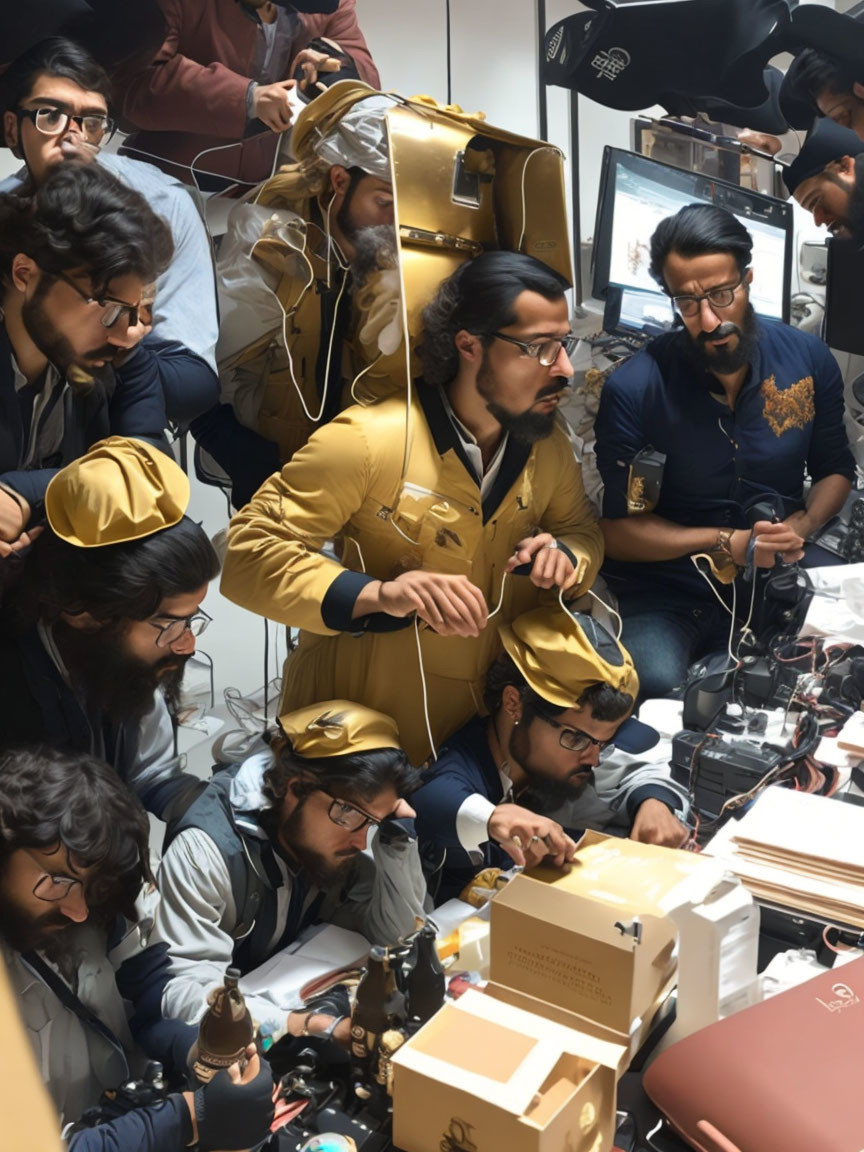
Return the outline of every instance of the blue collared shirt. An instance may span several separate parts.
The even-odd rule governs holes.
[[[748,528],[747,509],[761,500],[770,500],[782,517],[802,507],[805,475],[815,482],[835,473],[853,479],[855,468],[844,425],[843,382],[836,361],[822,340],[778,322],[758,321],[758,345],[733,411],[727,405],[717,378],[696,366],[689,353],[689,336],[681,330],[661,336],[611,375],[604,387],[595,428],[597,461],[604,484],[603,516],[612,520],[626,516],[630,465],[636,453],[649,445],[666,456],[661,491],[654,513],[679,525]],[[630,563],[607,560],[603,571],[618,593],[660,585],[667,591],[686,590],[702,599],[713,595],[687,556],[669,561]]]

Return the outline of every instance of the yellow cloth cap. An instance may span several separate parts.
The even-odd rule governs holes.
[[[498,627],[504,647],[531,688],[544,700],[559,707],[574,707],[587,689],[595,683],[606,683],[616,690],[636,696],[638,692],[638,679],[630,655],[605,628],[587,614],[564,612],[557,606],[534,609],[518,617],[512,625]]]
[[[45,497],[45,511],[51,529],[60,538],[77,547],[93,548],[138,540],[170,527],[181,520],[189,504],[190,488],[188,477],[170,456],[145,442],[121,437],[111,437],[97,443],[83,456],[59,471],[48,484]]]
[[[290,741],[294,753],[305,758],[318,758],[356,754],[361,752],[386,748],[401,749],[396,723],[389,716],[349,701],[336,699],[327,701],[296,710],[279,717],[279,725]]]

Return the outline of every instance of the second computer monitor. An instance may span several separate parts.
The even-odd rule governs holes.
[[[605,148],[594,240],[593,296],[604,299],[611,285],[623,290],[624,298],[656,319],[665,313],[671,321],[669,301],[649,272],[650,238],[660,221],[689,203],[715,203],[730,210],[750,232],[753,240],[751,303],[759,316],[788,322],[793,242],[793,215],[790,203],[686,170],[676,168],[637,154],[609,146]]]

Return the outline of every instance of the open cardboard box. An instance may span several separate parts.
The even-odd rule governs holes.
[[[615,1127],[615,1085],[622,1047],[570,1029],[471,989],[457,1001],[446,1005],[394,1055],[393,1142],[405,1152],[590,1152],[606,1152],[612,1145]]]
[[[685,921],[683,914],[700,906],[717,889],[724,872],[696,855],[587,831],[580,840],[573,868],[568,872],[541,866],[513,879],[491,904],[490,994],[527,1010],[543,1013],[559,1023],[624,1046],[623,1070],[647,1035],[655,1015],[676,983],[678,930],[692,932],[693,918]]]

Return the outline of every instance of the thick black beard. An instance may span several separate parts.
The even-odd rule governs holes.
[[[45,924],[63,925],[64,929],[72,923],[57,909],[51,909],[49,903],[44,904],[46,911],[40,923],[35,923],[30,917],[26,916],[0,892],[0,935],[9,948],[18,953],[46,949],[50,946],[53,954],[52,958],[62,952],[62,940],[65,931],[53,932],[44,930]]]
[[[31,340],[47,359],[61,374],[66,375],[71,367],[76,363],[76,357],[70,343],[57,333],[55,329],[45,315],[41,300],[50,288],[51,282],[46,280],[40,284],[32,299],[24,302],[22,306],[22,321]],[[86,359],[103,359],[110,362],[117,353],[117,349],[108,343],[87,354]],[[73,386],[82,387],[73,381]]]
[[[554,811],[573,801],[581,795],[594,776],[587,776],[576,784],[571,783],[571,778],[560,779],[547,777],[535,772],[526,772],[529,779],[528,787],[518,796],[517,801],[521,806],[538,813],[544,813]]]
[[[695,338],[688,334],[689,345],[693,359],[699,368],[714,375],[732,375],[750,362],[758,344],[758,332],[755,314],[752,305],[748,303],[741,327],[728,322],[722,323],[711,333],[702,332]],[[711,352],[705,347],[709,338],[728,334],[738,335],[738,343],[735,349],[718,348]]]
[[[277,845],[283,849],[286,857],[293,866],[297,866],[306,873],[312,886],[324,890],[336,887],[344,881],[353,864],[356,853],[337,862],[315,851],[304,842],[304,824],[303,809],[306,801],[302,798],[289,816],[282,821],[278,828]],[[272,837],[273,819],[260,821]]]
[[[155,691],[161,689],[171,714],[176,715],[187,656],[168,655],[155,665],[151,665],[122,650],[122,636],[111,630],[88,632],[73,628],[61,620],[53,625],[54,638],[74,685],[82,688],[89,704],[94,705],[115,721],[124,722],[141,720],[152,708]],[[165,672],[165,666],[180,662],[176,670]]]
[[[516,415],[511,413],[493,401],[488,401],[486,406],[491,415],[496,419],[505,433],[509,433],[517,440],[528,445],[549,437],[554,429],[557,410],[546,413],[535,413],[531,411]]]

